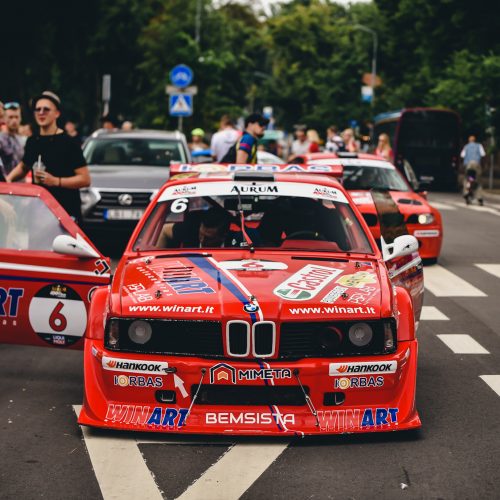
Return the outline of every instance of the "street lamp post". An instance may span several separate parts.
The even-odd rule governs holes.
[[[377,33],[373,30],[364,25],[358,24],[352,26],[354,27],[352,28],[367,32],[371,34],[373,38],[373,43],[372,66],[371,79],[372,97],[371,104],[373,107],[375,100],[375,86],[377,66],[377,60],[378,38]]]

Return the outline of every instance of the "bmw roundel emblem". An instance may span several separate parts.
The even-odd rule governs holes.
[[[257,304],[251,303],[246,303],[243,308],[246,312],[250,313],[254,313],[258,311],[259,310],[259,306]]]

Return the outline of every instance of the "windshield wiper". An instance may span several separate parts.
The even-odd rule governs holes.
[[[244,214],[242,206],[241,195],[238,187],[234,186],[235,189],[238,197],[238,211],[240,218],[240,226],[242,234],[247,244],[250,248],[250,251],[253,252],[255,251],[254,244],[253,242],[246,232],[244,220]]]

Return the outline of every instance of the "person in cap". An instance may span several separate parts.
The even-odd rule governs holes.
[[[205,134],[203,129],[199,128],[196,128],[191,131],[191,142],[187,144],[191,151],[197,151],[206,150],[210,148],[203,140]]]
[[[90,174],[80,147],[56,123],[60,115],[61,101],[57,95],[49,91],[45,91],[33,99],[33,109],[39,129],[38,133],[28,138],[25,148],[23,159],[7,176],[7,182],[13,182],[23,179],[31,169],[34,182],[48,189],[51,193],[75,221],[79,222],[81,218],[81,203],[79,189],[90,185]]]
[[[236,163],[245,163],[255,164],[257,160],[257,141],[264,136],[265,129],[269,123],[268,119],[257,113],[253,113],[245,119],[245,130],[240,140],[238,141],[236,151]]]

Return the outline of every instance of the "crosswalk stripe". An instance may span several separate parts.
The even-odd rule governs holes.
[[[438,297],[484,297],[487,295],[480,290],[446,269],[439,265],[430,266],[424,267],[424,282],[425,288],[429,290],[432,294]]]
[[[489,352],[484,348],[475,340],[471,336],[467,334],[441,334],[436,336],[455,353],[458,354],[489,354]]]
[[[485,383],[489,385],[491,389],[497,393],[500,397],[500,375],[481,375],[480,377]]]
[[[497,216],[500,216],[500,211],[496,208],[496,205],[483,206],[475,205],[466,205],[464,201],[464,203],[453,202],[449,202],[455,207],[457,207],[461,209],[466,209],[474,211],[486,213],[490,213]]]
[[[491,274],[496,277],[500,278],[500,264],[473,264],[477,267],[490,274]]]
[[[422,309],[420,320],[448,320],[450,319],[437,308],[433,306],[423,306]]]
[[[210,468],[181,495],[177,500],[218,500],[222,498],[229,500],[237,500],[278,457],[287,447],[289,442],[279,443],[238,443],[233,447],[215,464]]]
[[[450,210],[456,210],[456,207],[445,203],[440,202],[430,201],[430,205],[439,210],[445,210],[443,211]]]

